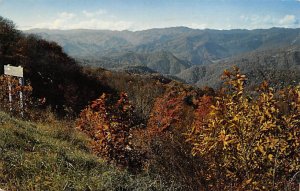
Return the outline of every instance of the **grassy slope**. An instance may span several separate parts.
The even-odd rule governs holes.
[[[136,176],[130,175],[125,171],[121,171],[107,164],[95,156],[90,154],[86,146],[88,141],[85,136],[63,125],[63,123],[52,123],[49,125],[26,122],[9,117],[7,114],[0,112],[0,188],[7,190],[167,190],[161,182],[152,178],[148,175],[142,175]]]

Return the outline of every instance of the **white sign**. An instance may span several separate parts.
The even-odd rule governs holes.
[[[20,66],[18,67],[8,65],[4,65],[4,74],[18,77],[22,77],[23,79],[23,67]]]
[[[23,71],[23,67],[20,66],[18,67],[8,65],[4,65],[4,74],[7,75],[18,77],[19,77],[19,82],[22,87],[24,84]],[[12,111],[12,86],[10,80],[8,85],[9,91],[9,95],[10,111]],[[21,90],[20,93],[20,103],[21,115],[23,118],[23,104],[23,94]]]

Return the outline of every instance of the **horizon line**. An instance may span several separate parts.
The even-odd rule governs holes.
[[[300,29],[300,27],[293,28],[291,27],[276,27],[276,26],[268,28],[256,28],[252,29],[242,28],[222,29],[212,28],[202,28],[204,29],[197,28],[193,28],[185,26],[171,26],[169,27],[157,27],[145,29],[135,30],[126,29],[122,30],[104,29],[83,28],[66,29],[52,28],[37,28],[21,29],[16,28],[18,29],[16,30],[25,31],[23,32],[34,30],[40,30],[59,31],[73,31],[77,30],[102,31],[122,32],[139,32],[153,30],[174,29],[177,28],[183,28],[191,30],[202,30],[202,31],[206,30],[223,31],[242,30],[250,31],[259,30],[281,29]]]

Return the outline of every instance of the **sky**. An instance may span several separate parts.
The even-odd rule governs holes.
[[[64,29],[98,29],[121,30],[128,30],[135,31],[153,28],[162,28],[169,27],[184,26],[196,29],[203,29],[207,28],[224,30],[225,29],[262,29],[274,27],[296,28],[300,28],[300,0],[0,0],[0,16],[4,17],[13,21],[19,30],[25,30],[35,28]]]

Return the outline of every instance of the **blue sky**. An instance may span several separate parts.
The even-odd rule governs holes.
[[[14,21],[19,29],[23,30],[33,28],[68,29],[76,29],[80,28],[93,29],[128,30],[142,30],[152,28],[158,28],[180,26],[186,26],[192,28],[202,29],[206,28],[219,29],[234,29],[236,28],[249,29],[279,27],[300,28],[300,0],[0,0],[0,15]]]

